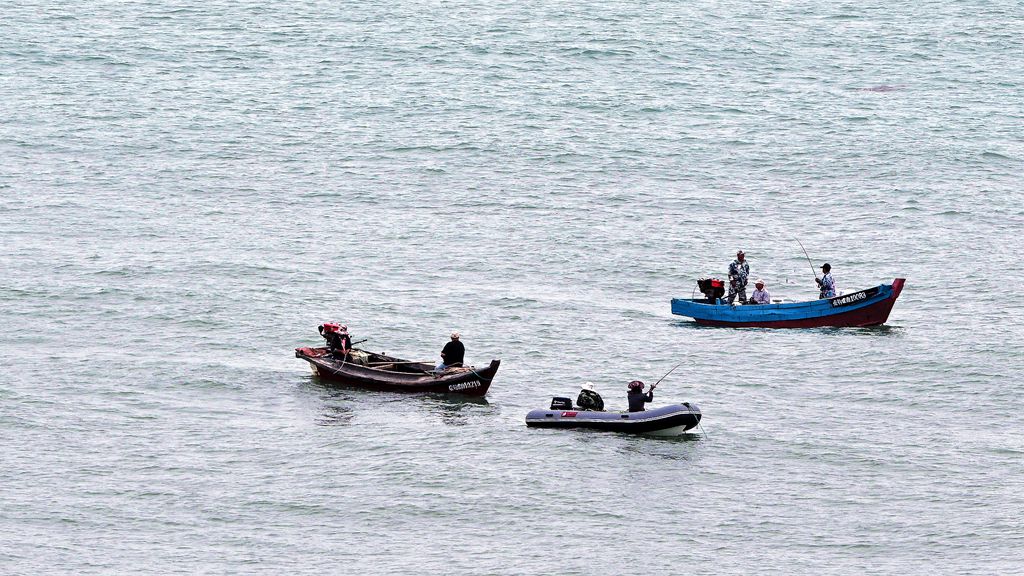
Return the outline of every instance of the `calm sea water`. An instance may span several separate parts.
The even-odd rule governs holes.
[[[28,0],[0,5],[0,572],[6,574],[218,573],[455,574],[1024,574],[1023,300],[1018,262],[1024,219],[1024,9],[1017,1],[883,3],[798,1],[748,2],[40,2]],[[850,291],[906,276],[909,282],[886,327],[875,329],[781,331],[704,329],[669,313],[669,299],[691,294],[698,276],[721,275],[739,247],[776,297],[811,298],[817,290],[796,239]],[[451,330],[461,330],[471,363],[503,362],[485,403],[327,388],[311,376],[292,348],[317,343],[316,324],[345,321],[368,349],[433,361]],[[657,389],[657,402],[696,402],[704,411],[704,432],[673,440],[527,430],[524,415],[592,379],[611,407],[623,407],[627,380],[655,381],[679,361],[684,364]]]

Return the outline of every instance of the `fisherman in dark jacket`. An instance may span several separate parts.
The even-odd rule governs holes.
[[[587,411],[604,411],[604,403],[602,397],[594,390],[594,386],[592,382],[586,382],[582,386],[576,402],[577,406],[582,410]]]
[[[440,372],[450,367],[462,367],[464,360],[465,348],[460,339],[460,334],[454,331],[451,335],[451,341],[446,344],[441,353],[441,362],[436,366],[435,371]]]
[[[629,407],[629,412],[637,412],[645,410],[645,403],[653,401],[653,391],[657,384],[651,385],[647,393],[643,393],[644,383],[635,379],[628,384],[628,392],[627,396]]]

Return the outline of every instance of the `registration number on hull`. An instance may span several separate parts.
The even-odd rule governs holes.
[[[872,297],[878,293],[878,287],[834,298],[829,301],[832,308],[847,306],[859,303]]]
[[[478,380],[473,380],[475,381],[471,381],[448,385],[448,391],[460,391],[480,387],[482,383]]]

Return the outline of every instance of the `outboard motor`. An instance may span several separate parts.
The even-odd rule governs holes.
[[[725,284],[723,280],[716,278],[702,278],[697,280],[698,289],[712,305],[725,295]]]
[[[572,410],[573,406],[571,398],[559,397],[553,397],[550,407],[551,410]]]

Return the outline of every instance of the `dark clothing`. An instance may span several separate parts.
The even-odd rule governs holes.
[[[604,403],[602,397],[597,392],[585,389],[582,389],[578,397],[576,403],[581,410],[594,411],[604,411]]]
[[[348,352],[351,348],[351,340],[349,335],[333,332],[326,336],[328,347],[332,353],[339,356]]]
[[[441,353],[444,365],[448,367],[455,366],[462,366],[464,361],[465,347],[459,340],[452,340],[445,345]]]
[[[645,410],[644,403],[653,401],[653,390],[649,390],[646,394],[641,391],[633,392],[632,391],[628,393],[629,412],[637,412]]]

